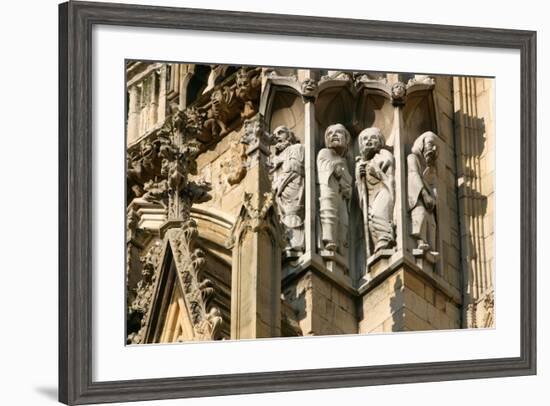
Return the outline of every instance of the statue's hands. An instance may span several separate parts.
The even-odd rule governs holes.
[[[435,207],[435,200],[426,189],[423,189],[422,192],[422,196],[425,206],[428,211],[433,211],[433,210]]]
[[[360,163],[359,166],[359,176],[361,177],[365,177],[366,175],[366,163]]]
[[[279,157],[275,156],[269,159],[267,163],[267,166],[270,171],[274,171],[276,169],[280,166],[282,162]]]
[[[372,165],[368,165],[368,173],[369,175],[381,180],[383,179],[385,175],[378,165],[374,164]]]
[[[342,194],[345,199],[350,199],[352,194],[352,188],[350,184],[343,182],[341,182],[340,185],[340,190]]]
[[[345,170],[344,166],[338,163],[334,168],[333,174],[337,179],[341,179],[342,176],[345,171]]]

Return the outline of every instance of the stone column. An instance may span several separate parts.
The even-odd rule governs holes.
[[[269,155],[268,136],[264,129],[263,117],[258,115],[245,121],[241,142],[246,145],[247,165],[247,173],[242,182],[244,186],[244,200],[240,213],[232,230],[232,281],[231,304],[231,339],[239,339],[281,336],[281,238],[279,225],[273,205],[274,200],[268,175],[267,160]]]
[[[494,182],[494,127],[492,107],[493,89],[493,79],[465,77],[455,77],[453,81],[455,118],[455,141],[457,164],[458,190],[458,203],[461,239],[461,264],[464,271],[463,284],[464,296],[463,317],[463,327],[491,327],[493,322],[494,301],[492,264],[493,260]]]
[[[164,122],[166,115],[166,104],[167,82],[167,65],[163,64],[160,71],[159,88],[159,93],[157,114],[157,118],[158,122]]]
[[[153,127],[157,122],[157,118],[158,100],[157,95],[158,91],[157,86],[157,76],[156,72],[152,72],[149,79],[150,83],[149,89],[148,112],[149,117],[148,118],[148,128]]]
[[[394,108],[394,121],[392,134],[393,144],[393,152],[396,164],[395,173],[395,193],[394,219],[396,226],[396,247],[398,251],[406,252],[408,235],[407,228],[408,219],[407,206],[407,182],[406,175],[407,171],[406,158],[405,143],[403,135],[403,105],[396,105]]]
[[[184,110],[187,106],[187,87],[191,79],[194,74],[194,65],[181,65],[178,71],[179,75],[179,81],[178,79],[179,88],[179,109]]]
[[[127,128],[127,144],[129,145],[139,137],[138,131],[139,119],[139,101],[140,93],[137,85],[132,85],[129,89],[128,111]]]
[[[305,155],[305,217],[304,221],[305,233],[305,253],[311,257],[316,251],[316,232],[317,200],[315,188],[316,182],[316,150],[317,128],[315,117],[315,100],[312,98],[306,98],[304,108],[304,115],[305,129],[304,133]]]

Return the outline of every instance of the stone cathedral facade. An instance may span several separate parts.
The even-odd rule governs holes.
[[[212,340],[494,327],[494,79],[487,78],[212,65],[161,63],[131,61],[126,64],[127,146],[127,223],[126,248],[127,344]]]

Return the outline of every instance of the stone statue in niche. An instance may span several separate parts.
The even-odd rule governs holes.
[[[327,128],[324,135],[325,147],[319,151],[317,158],[317,169],[320,195],[319,199],[320,205],[321,236],[324,249],[335,252],[343,252],[343,248],[347,248],[348,238],[349,201],[352,193],[352,178],[349,172],[346,156],[350,141],[350,134],[342,124],[334,124]]]
[[[395,199],[395,180],[394,176],[395,166],[395,161],[392,153],[385,149],[385,139],[380,129],[373,127],[363,130],[358,137],[360,155],[356,157],[355,175],[360,207],[363,214],[367,258],[371,255],[381,250],[390,248],[395,245],[393,214]]]
[[[438,154],[437,146],[438,142],[438,136],[430,130],[420,135],[413,144],[411,152],[407,157],[408,175],[408,207],[411,214],[411,234],[417,241],[417,248],[423,252],[430,251],[432,255],[437,255],[437,234],[436,211],[437,196],[436,183],[436,162]]]
[[[273,133],[274,152],[270,159],[271,169],[273,175],[272,188],[275,196],[279,218],[286,231],[286,246],[284,250],[286,258],[297,257],[304,253],[304,217],[305,213],[304,200],[305,173],[304,164],[305,153],[304,146],[300,144],[292,131],[287,126],[278,126]]]

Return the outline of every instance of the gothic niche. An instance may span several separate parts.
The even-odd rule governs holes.
[[[272,134],[274,147],[270,160],[270,164],[272,176],[272,188],[275,196],[279,218],[285,230],[286,244],[283,254],[288,258],[298,257],[304,253],[304,185],[305,181],[304,160],[305,155],[303,145],[299,143],[293,132],[287,126],[278,126]]]
[[[372,127],[364,130],[358,136],[360,155],[356,157],[355,176],[360,207],[363,215],[366,254],[367,258],[382,250],[392,248],[395,244],[395,238],[393,218],[393,212],[395,200],[395,181],[394,177],[395,163],[392,153],[385,149],[385,139],[380,129]]]
[[[437,178],[436,162],[438,155],[438,138],[435,133],[428,131],[420,135],[414,142],[410,153],[407,157],[408,177],[408,207],[411,218],[411,234],[417,243],[417,247],[413,250],[413,254],[421,255],[427,251],[436,258],[439,254],[437,247],[437,225],[436,216],[437,194],[436,182]]]

